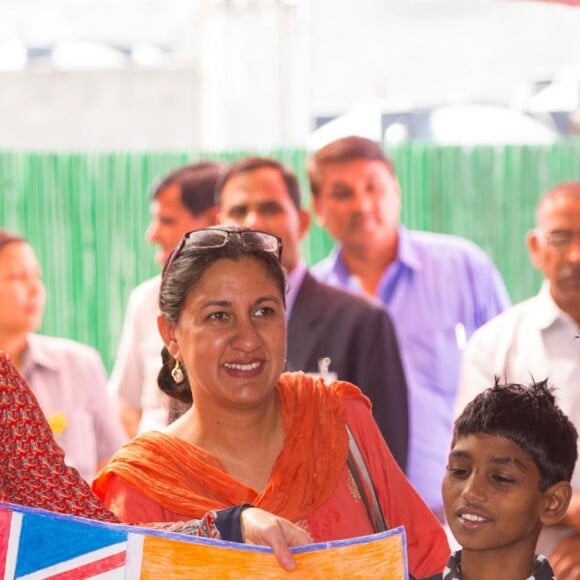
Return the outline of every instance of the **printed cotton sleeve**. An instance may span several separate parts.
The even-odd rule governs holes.
[[[0,353],[0,452],[2,471],[0,482],[0,499],[6,502],[49,510],[60,513],[116,523],[116,517],[102,505],[75,469],[65,464],[63,451],[55,442],[47,422],[34,396],[4,353]]]

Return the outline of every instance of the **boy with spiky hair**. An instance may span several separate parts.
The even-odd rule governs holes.
[[[554,573],[547,559],[535,553],[537,540],[543,525],[555,525],[565,514],[571,495],[570,483],[577,457],[577,430],[557,405],[552,389],[543,381],[526,386],[517,384],[500,385],[496,378],[495,386],[481,393],[468,404],[455,423],[452,444],[442,488],[447,521],[462,549],[452,555],[445,570],[435,578],[446,580],[498,580],[553,579]]]

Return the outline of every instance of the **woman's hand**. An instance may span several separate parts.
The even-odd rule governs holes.
[[[270,546],[281,567],[288,571],[296,570],[296,563],[289,547],[313,543],[311,536],[304,530],[288,520],[257,508],[248,508],[241,513],[241,531],[245,543]]]

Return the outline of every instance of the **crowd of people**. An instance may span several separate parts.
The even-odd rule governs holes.
[[[228,166],[208,160],[177,169],[154,185],[151,196],[152,221],[146,237],[156,245],[161,273],[132,292],[109,385],[99,354],[75,341],[38,335],[45,296],[35,252],[22,236],[0,230],[0,351],[3,472],[0,500],[94,518],[271,545],[281,565],[290,570],[295,566],[289,547],[305,543],[355,537],[402,525],[406,531],[409,571],[413,578],[580,578],[580,474],[574,471],[580,411],[580,180],[556,184],[541,196],[527,242],[533,264],[546,277],[538,295],[512,307],[501,276],[489,257],[472,242],[456,236],[407,230],[399,221],[403,195],[393,165],[377,142],[347,136],[311,154],[307,168],[315,216],[337,244],[327,258],[308,268],[299,249],[312,220],[295,174],[274,158],[248,157]]]

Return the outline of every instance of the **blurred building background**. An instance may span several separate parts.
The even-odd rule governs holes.
[[[303,146],[312,130],[337,117],[333,131],[373,133],[394,144],[414,139],[436,142],[548,142],[579,132],[580,52],[580,10],[561,3],[492,0],[181,0],[0,0],[0,148],[44,150],[209,150]]]

